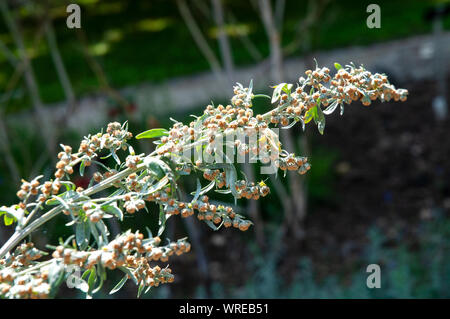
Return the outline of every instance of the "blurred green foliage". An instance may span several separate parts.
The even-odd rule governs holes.
[[[185,75],[209,70],[208,64],[194,43],[188,30],[180,16],[174,2],[161,0],[139,1],[112,0],[110,1],[82,1],[82,29],[87,35],[89,50],[103,67],[109,81],[113,87],[122,87],[148,81],[159,82],[175,76]],[[304,49],[298,48],[291,55],[301,55],[307,50],[320,50],[352,45],[361,45],[429,32],[432,24],[424,19],[425,12],[434,5],[434,1],[411,0],[388,0],[378,1],[382,11],[382,29],[370,29],[365,26],[367,16],[366,7],[372,1],[359,1],[342,0],[330,2],[320,19],[310,31],[311,41]],[[57,6],[52,11],[56,17],[54,22],[60,50],[77,95],[98,91],[98,80],[86,61],[76,32],[67,28],[65,22],[66,15],[63,6]],[[229,0],[224,3],[227,18],[232,13],[237,22],[228,25],[235,64],[239,66],[255,62],[238,38],[239,32],[247,35],[263,56],[267,56],[269,52],[266,35],[258,14],[248,1]],[[44,39],[37,48],[32,47],[36,26],[33,7],[19,10],[23,25],[26,43],[32,56],[32,60],[43,100],[47,103],[60,101],[65,98]],[[287,0],[286,5],[286,13],[283,22],[283,45],[289,44],[294,37],[299,21],[306,16],[308,5],[307,1]],[[218,46],[214,34],[214,21],[209,17],[202,16],[201,11],[192,6],[193,14],[214,51],[218,54]],[[13,72],[12,67],[0,55],[0,91],[4,90]],[[15,98],[8,106],[11,111],[28,107],[28,97],[24,95],[23,89],[17,89]],[[12,40],[3,22],[0,26],[0,38],[13,49]],[[450,29],[450,16],[444,20],[444,28]],[[301,34],[300,39],[306,37]]]

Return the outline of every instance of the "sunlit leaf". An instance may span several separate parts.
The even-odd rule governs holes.
[[[157,138],[163,136],[168,136],[168,132],[166,129],[160,128],[156,128],[158,129],[152,129],[145,131],[141,133],[136,136],[136,139],[153,138]]]
[[[338,101],[337,100],[333,102],[324,110],[323,109],[323,113],[327,115],[332,114],[334,112],[338,105]]]

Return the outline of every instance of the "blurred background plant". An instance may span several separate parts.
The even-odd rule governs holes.
[[[1,2],[0,45],[0,150],[0,203],[9,205],[16,201],[15,192],[21,176],[30,179],[42,172],[49,177],[58,141],[73,145],[83,136],[110,121],[128,121],[134,132],[170,125],[169,116],[186,123],[189,114],[201,109],[213,98],[217,105],[231,95],[229,82],[247,83],[251,77],[259,91],[268,91],[280,76],[287,82],[315,64],[311,56],[317,57],[319,64],[331,67],[333,61],[359,61],[370,69],[387,73],[396,85],[408,88],[411,94],[407,103],[375,105],[373,109],[347,107],[342,124],[329,119],[324,137],[319,138],[316,130],[307,129],[305,136],[297,128],[289,138],[299,153],[307,153],[314,168],[306,179],[267,182],[275,192],[258,204],[242,202],[240,209],[247,211],[256,224],[255,231],[235,240],[224,231],[207,237],[207,229],[195,223],[169,224],[168,231],[174,233],[185,227],[188,231],[194,254],[179,264],[175,283],[161,292],[164,296],[199,296],[243,296],[255,293],[257,276],[278,269],[270,297],[276,297],[287,278],[307,276],[308,270],[298,270],[299,259],[309,260],[312,280],[305,279],[314,295],[359,297],[448,296],[450,289],[444,284],[448,243],[444,227],[436,227],[433,245],[428,240],[432,233],[418,230],[429,224],[446,225],[450,208],[448,118],[442,110],[448,102],[448,78],[450,46],[449,1],[377,1],[381,9],[381,29],[369,29],[366,25],[368,1],[251,1],[213,0],[171,1],[79,0],[82,12],[82,29],[67,29],[65,8],[71,2],[15,0]],[[379,246],[376,259],[392,259],[382,266],[382,278],[390,280],[378,292],[365,289],[365,266],[368,261],[369,229],[378,228],[387,244]],[[35,237],[42,246],[70,233],[62,221],[54,221],[44,229],[53,238]],[[124,229],[150,224],[149,218],[141,214],[116,226]],[[442,253],[430,257],[433,267],[421,266],[420,259],[425,253],[424,242]],[[306,289],[297,289],[294,283],[290,297],[303,297]],[[0,226],[0,244],[10,235],[10,230]],[[142,141],[136,148],[137,153],[149,151],[150,145]],[[238,260],[248,260],[246,270],[235,267]],[[135,297],[135,291],[131,289],[119,296]],[[252,262],[256,256],[263,258],[265,266]],[[76,185],[85,187],[88,181],[79,178]],[[263,105],[255,104],[255,111],[263,112]],[[276,252],[272,257],[263,253],[270,250]],[[73,296],[75,292],[67,289],[66,296]]]

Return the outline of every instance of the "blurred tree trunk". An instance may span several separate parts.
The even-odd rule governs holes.
[[[0,148],[1,152],[9,170],[10,175],[12,179],[14,186],[19,187],[20,185],[20,173],[13,156],[11,152],[7,130],[6,125],[4,121],[4,114],[2,109],[0,109]]]
[[[185,0],[177,0],[176,2],[180,13],[192,36],[194,40],[201,52],[208,62],[212,71],[215,75],[219,82],[223,82],[222,69],[219,62],[211,48],[209,46],[200,29],[192,15],[187,5]]]
[[[218,29],[218,38],[219,46],[223,62],[229,83],[229,90],[235,84],[234,69],[231,46],[229,43],[224,24],[224,15],[221,0],[212,0],[213,15],[214,17],[215,23]],[[257,201],[251,200],[247,200],[247,212],[255,224],[254,231],[255,231],[256,241],[261,249],[264,245],[264,230],[262,221],[259,212],[259,205]],[[255,175],[252,166],[247,162],[242,164],[244,172],[250,181],[255,181]]]
[[[276,84],[283,82],[284,75],[283,60],[283,55],[281,43],[281,34],[277,28],[271,4],[269,0],[259,0],[259,7],[264,27],[269,41],[270,51],[270,68],[272,81]],[[305,192],[303,182],[298,174],[289,174],[289,180],[290,194],[289,198],[292,204],[290,207],[293,210],[285,211],[286,219],[294,237],[298,239],[302,238],[303,232],[302,222],[306,214],[306,203]],[[295,152],[296,148],[291,130],[281,130],[281,135],[286,147],[289,152]],[[278,4],[277,8],[284,8],[284,4]],[[283,191],[280,184],[278,186],[279,191]],[[278,16],[283,16],[279,11]]]
[[[227,75],[228,80],[232,86],[234,83],[234,66],[232,56],[231,49],[224,25],[224,18],[222,5],[221,0],[212,0],[213,15],[218,31],[218,38],[219,46],[223,64]]]
[[[55,131],[53,125],[45,115],[42,102],[40,98],[39,91],[33,68],[27,54],[22,35],[14,19],[11,14],[6,1],[0,1],[0,9],[11,34],[15,44],[17,47],[20,58],[25,66],[24,72],[26,85],[35,111],[39,127],[42,131],[46,147],[50,157],[50,159],[56,150],[56,140]]]
[[[74,109],[76,104],[76,100],[72,85],[59,50],[51,18],[49,18],[47,22],[46,29],[46,34],[51,56],[66,97],[68,105],[65,113],[64,121],[67,121],[68,117],[72,113]]]

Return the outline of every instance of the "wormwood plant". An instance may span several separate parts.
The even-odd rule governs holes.
[[[184,218],[196,214],[198,219],[206,223],[214,230],[230,226],[245,232],[252,223],[234,211],[232,207],[210,203],[207,193],[213,190],[220,193],[231,193],[235,200],[243,197],[256,200],[270,192],[264,182],[255,183],[236,171],[236,163],[244,160],[261,161],[269,173],[291,170],[304,175],[310,168],[307,158],[290,153],[282,148],[275,125],[287,129],[300,122],[303,127],[313,120],[322,134],[325,126],[325,117],[339,107],[342,115],[345,105],[357,100],[368,106],[374,100],[406,100],[407,90],[394,88],[384,74],[374,74],[353,64],[343,67],[336,63],[337,72],[331,77],[329,68],[317,68],[305,72],[296,85],[282,83],[274,87],[272,97],[253,94],[251,83],[248,89],[237,83],[230,105],[207,106],[203,114],[188,125],[176,121],[170,130],[154,129],[139,134],[136,138],[154,138],[156,147],[151,154],[136,154],[128,142],[132,137],[127,124],[109,123],[105,132],[85,136],[76,152],[70,146],[62,145],[53,179],[42,181],[43,176],[23,182],[17,196],[20,200],[18,204],[0,209],[5,225],[16,225],[15,232],[0,250],[0,297],[5,298],[43,298],[55,296],[58,286],[70,277],[73,269],[79,270],[81,275],[75,287],[85,292],[88,298],[100,290],[107,277],[107,270],[123,271],[123,277],[110,293],[118,291],[130,279],[138,286],[138,296],[161,284],[173,282],[174,278],[170,268],[162,265],[172,256],[189,252],[191,247],[185,238],[162,245],[160,237],[163,233],[167,219],[177,214]],[[142,210],[147,210],[146,202],[154,202],[158,207],[159,228],[155,237],[148,228],[148,236],[128,230],[111,240],[105,218],[123,219],[125,214],[132,215]],[[68,221],[67,226],[74,228],[74,234],[56,246],[46,246],[53,251],[51,255],[35,247],[31,241],[31,234],[48,221],[63,213]],[[195,177],[197,173],[208,181],[204,187],[198,178],[196,189],[187,201],[177,186],[184,175]],[[87,188],[76,187],[71,178],[76,168],[82,176],[86,167],[94,163],[100,170],[94,173]],[[255,98],[270,98],[274,108],[265,114],[253,115],[252,102]],[[106,167],[97,159],[111,156],[116,161],[114,167]],[[129,153],[123,161],[119,158],[120,151]]]

